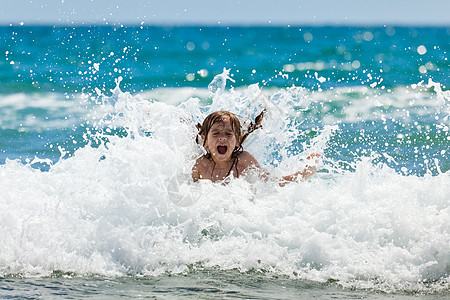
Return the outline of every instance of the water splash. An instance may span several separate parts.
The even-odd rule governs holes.
[[[230,69],[228,69],[224,68],[222,73],[215,76],[212,81],[208,86],[209,91],[213,94],[219,94],[225,91],[226,85],[226,81],[229,80],[233,82],[236,82],[229,76],[230,74]]]
[[[228,90],[214,95],[210,105],[202,106],[200,99],[192,98],[175,106],[122,92],[118,83],[111,96],[98,95],[99,112],[90,124],[88,138],[97,141],[76,150],[73,155],[54,163],[46,173],[15,161],[8,161],[0,167],[0,234],[4,237],[0,255],[0,276],[47,276],[56,270],[82,275],[97,274],[112,276],[130,274],[154,276],[165,273],[187,273],[194,266],[201,268],[238,269],[243,272],[255,270],[286,276],[323,282],[333,280],[345,287],[391,292],[400,291],[444,291],[449,289],[448,264],[450,260],[448,228],[449,173],[442,170],[435,176],[403,175],[377,159],[383,154],[362,156],[351,162],[352,170],[341,167],[340,159],[329,155],[330,148],[337,147],[333,143],[346,127],[315,124],[315,135],[305,134],[305,125],[313,123],[307,109],[315,105],[313,100],[294,89],[269,92],[254,84],[243,90]],[[254,117],[264,106],[269,109],[262,128],[251,134],[244,147],[253,154],[265,168],[276,175],[301,169],[305,156],[311,151],[324,153],[324,166],[310,181],[281,188],[274,184],[256,180],[234,179],[226,186],[209,182],[191,183],[190,172],[196,158],[202,154],[202,148],[195,143],[196,130],[194,124],[220,105],[244,117]]]

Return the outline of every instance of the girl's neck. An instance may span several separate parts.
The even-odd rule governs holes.
[[[231,167],[229,166],[233,163],[233,159],[231,156],[229,160],[225,161],[217,161],[215,160],[211,157],[212,160],[215,165],[215,169],[225,169]]]
[[[212,157],[211,158],[214,164],[211,173],[211,177],[213,178],[217,178],[218,180],[222,180],[229,176],[234,168],[235,173],[236,172],[234,176],[237,177],[239,176],[237,166],[238,161],[238,157],[233,155],[228,161],[220,161],[218,162],[214,161]]]

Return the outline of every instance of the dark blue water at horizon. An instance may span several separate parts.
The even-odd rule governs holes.
[[[93,26],[71,27],[45,26],[0,27],[0,52],[4,58],[0,62],[0,93],[53,91],[62,92],[77,92],[110,86],[116,76],[123,76],[123,89],[133,93],[160,87],[205,86],[225,67],[235,71],[236,82],[234,87],[256,83],[272,86],[282,87],[296,84],[312,90],[319,86],[314,76],[314,71],[320,71],[321,76],[331,79],[319,85],[324,88],[354,85],[368,85],[383,77],[383,85],[389,88],[414,84],[429,78],[447,87],[449,67],[448,58],[450,29],[441,27],[226,27],[159,27],[147,26],[125,27]],[[291,79],[275,77],[282,70],[291,72]],[[195,76],[186,78],[187,73]],[[96,71],[94,63],[99,64]]]

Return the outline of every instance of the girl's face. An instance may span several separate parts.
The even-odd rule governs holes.
[[[236,137],[235,133],[231,125],[229,118],[228,118],[223,121],[217,122],[212,125],[206,137],[205,146],[209,149],[212,158],[216,163],[221,162],[227,162],[230,160],[234,150],[236,146],[239,146]]]

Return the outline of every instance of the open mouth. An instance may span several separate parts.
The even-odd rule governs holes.
[[[227,146],[220,145],[222,146],[217,146],[217,150],[220,155],[222,155],[226,153],[227,151]]]

